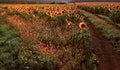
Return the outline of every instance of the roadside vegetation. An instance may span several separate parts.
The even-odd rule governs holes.
[[[113,27],[111,26],[113,25],[99,23],[92,17],[88,15],[90,14],[87,13],[82,14],[90,21],[91,21],[91,24],[92,22],[94,26],[99,29],[103,36],[104,36],[109,40],[111,41],[114,46],[114,47],[117,51],[119,54],[120,50],[120,46],[119,48],[120,44],[120,31],[117,29]]]
[[[79,8],[86,11],[91,12],[91,13],[96,14],[96,16],[100,17],[104,19],[105,19],[107,18],[103,17],[104,16],[109,17],[107,19],[110,18],[108,19],[114,23],[112,24],[118,25],[119,27],[120,20],[119,16],[120,18],[120,10],[115,8],[114,10],[114,8],[112,9],[106,6],[104,7],[99,6],[101,7],[96,7],[92,6],[94,7],[82,6],[78,6],[78,8]],[[98,16],[99,15],[100,15],[102,16]]]

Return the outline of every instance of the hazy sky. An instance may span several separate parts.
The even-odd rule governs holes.
[[[28,1],[84,1],[84,0],[28,0]],[[93,1],[97,1],[97,0],[93,0]],[[108,1],[111,1],[111,0],[108,0]],[[86,0],[89,1],[89,0]],[[104,0],[101,0],[104,1]],[[9,1],[9,0],[8,0]],[[112,0],[113,1],[113,0]],[[116,1],[116,0],[115,0]],[[119,1],[120,1],[120,0]]]
[[[54,2],[52,1],[59,2],[68,2],[73,0],[26,0],[29,1],[34,1],[45,2]]]
[[[52,2],[55,1],[55,2],[68,2],[73,0],[23,0],[23,1],[30,1],[30,2]],[[12,2],[12,1],[15,1],[16,2],[16,1],[20,1],[20,0],[0,0],[0,2]],[[21,0],[22,1],[22,0]]]
[[[120,0],[26,0],[24,1],[35,2],[54,2],[52,1],[59,2],[63,2],[76,1],[119,1],[120,3]],[[21,0],[0,0],[0,2],[11,2],[16,1],[14,2],[19,1]]]

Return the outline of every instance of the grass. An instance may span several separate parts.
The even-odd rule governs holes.
[[[102,19],[107,21],[113,24],[118,26],[119,28],[120,26],[120,24],[112,21],[108,16],[100,15],[97,16],[101,18],[102,18]]]
[[[103,15],[98,15],[98,17],[99,17],[110,22],[114,22],[108,17]]]
[[[1,20],[0,29],[0,61],[1,65],[0,63],[0,69],[4,70],[7,69],[14,68],[15,66],[15,65],[17,58],[18,53],[20,49],[18,42],[20,39],[19,35],[18,34],[15,30],[11,29],[11,28],[8,24],[8,23],[4,17],[0,16],[0,22]]]

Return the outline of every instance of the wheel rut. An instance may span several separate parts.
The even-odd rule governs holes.
[[[92,26],[92,23],[87,20],[88,21],[85,21],[87,25],[89,28],[90,32],[92,36],[92,42],[95,48],[94,51],[99,61],[99,65],[98,70],[120,70],[120,60],[119,62],[120,58],[120,55],[117,54],[114,49],[110,41],[109,41],[105,38],[103,37],[101,33],[100,33],[98,29],[97,30],[93,24]]]

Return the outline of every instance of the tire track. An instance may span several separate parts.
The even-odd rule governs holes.
[[[113,47],[110,42],[111,41],[109,41],[101,35],[101,34],[98,29],[97,30],[93,24],[92,26],[92,23],[87,20],[86,19],[86,23],[90,30],[90,32],[92,36],[92,41],[94,45],[95,49],[94,50],[96,54],[99,61],[100,61],[99,64],[98,70],[120,70],[120,62],[119,59],[120,61],[120,56],[116,53]]]

